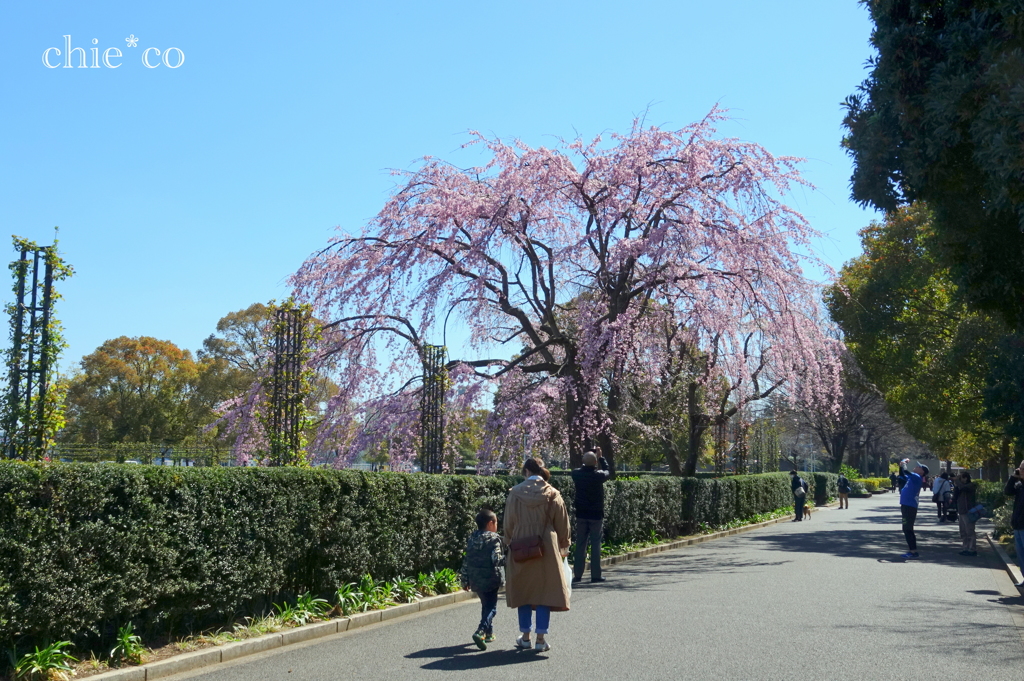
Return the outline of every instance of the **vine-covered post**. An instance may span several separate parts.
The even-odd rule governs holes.
[[[423,374],[423,389],[421,397],[421,424],[422,440],[420,460],[422,471],[429,473],[441,473],[444,450],[444,401],[447,388],[446,347],[427,344],[423,346],[422,352]]]
[[[311,371],[309,359],[316,334],[312,327],[310,307],[284,303],[275,311],[269,411],[266,426],[269,442],[270,464],[275,466],[290,465],[306,465],[308,460],[305,448],[305,431],[308,424],[307,399],[311,392]]]
[[[15,302],[6,306],[11,326],[11,344],[5,352],[9,376],[9,386],[7,396],[2,405],[3,443],[3,456],[26,459],[42,459],[63,423],[63,399],[54,387],[54,371],[60,351],[65,347],[60,325],[52,311],[54,301],[60,296],[53,291],[53,283],[71,276],[73,270],[59,257],[56,240],[52,246],[39,247],[36,243],[14,236],[14,248],[21,256],[10,264],[14,279]]]

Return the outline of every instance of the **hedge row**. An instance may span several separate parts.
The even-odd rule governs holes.
[[[323,595],[367,572],[383,579],[459,564],[466,535],[474,528],[473,515],[483,505],[502,511],[507,489],[522,479],[513,477],[437,476],[312,469],[204,468],[0,462],[0,644],[68,639],[91,646],[129,619],[149,632],[198,627],[213,620],[261,611],[273,600],[308,591]],[[778,473],[713,479],[655,477],[608,483],[606,498],[606,539],[613,542],[634,541],[657,535],[672,537],[791,505],[788,475]],[[572,512],[572,478],[553,478]]]

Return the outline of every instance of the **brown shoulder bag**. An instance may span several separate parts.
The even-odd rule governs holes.
[[[509,545],[511,555],[514,562],[519,563],[525,562],[539,558],[543,555],[541,536],[537,535],[513,540]]]

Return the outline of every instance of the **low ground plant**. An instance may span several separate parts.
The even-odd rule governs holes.
[[[391,583],[393,593],[396,601],[402,603],[410,603],[414,602],[418,599],[419,595],[416,589],[416,583],[412,580],[407,578],[395,577]]]
[[[451,568],[445,568],[436,572],[434,583],[436,593],[441,594],[455,593],[461,589],[458,574]]]
[[[434,573],[419,573],[415,582],[417,591],[424,596],[431,596],[436,595],[436,579]]]
[[[348,616],[355,612],[359,611],[362,603],[362,597],[355,583],[348,583],[338,588],[335,595],[336,607],[344,616]]]
[[[146,650],[142,643],[141,637],[134,633],[134,625],[129,621],[127,624],[119,628],[116,638],[117,643],[108,656],[115,665],[122,665],[126,664],[135,665],[141,664]]]
[[[34,652],[24,655],[15,666],[15,678],[33,681],[68,681],[74,673],[74,669],[72,665],[79,660],[64,650],[72,644],[68,641],[59,641],[42,648],[36,647]]]

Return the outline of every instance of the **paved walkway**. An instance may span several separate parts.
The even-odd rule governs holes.
[[[519,653],[510,648],[516,634],[515,614],[500,604],[496,626],[500,639],[483,653],[468,641],[480,613],[475,601],[241,660],[180,677],[221,681],[376,679],[505,679],[544,678],[589,681],[640,679],[973,679],[1022,681],[1024,673],[1024,601],[985,543],[978,558],[961,558],[956,525],[936,525],[932,504],[923,504],[918,524],[921,561],[904,563],[897,557],[905,551],[896,497],[886,494],[866,500],[851,500],[851,510],[821,509],[804,523],[785,523],[627,563],[607,571],[608,582],[597,586],[585,583],[574,591],[571,612],[553,614],[549,654]]]

